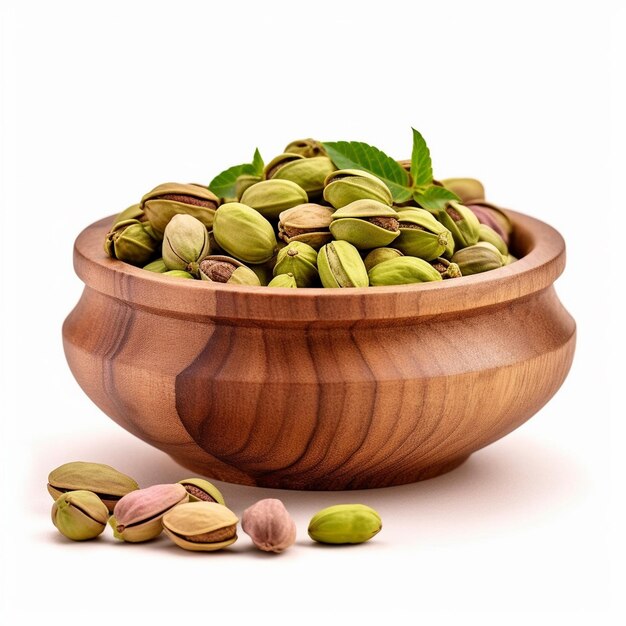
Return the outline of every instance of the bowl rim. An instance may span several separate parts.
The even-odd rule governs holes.
[[[498,269],[480,274],[442,281],[409,285],[340,289],[311,288],[295,289],[240,285],[228,285],[203,281],[174,280],[109,257],[104,253],[103,242],[115,215],[94,222],[79,234],[74,245],[74,269],[87,288],[125,302],[132,307],[145,309],[165,315],[251,322],[312,322],[359,323],[383,320],[400,320],[472,310],[517,300],[548,288],[563,271],[565,264],[565,243],[559,232],[551,226],[535,218],[505,208],[515,227],[515,243],[526,252],[518,261]]]

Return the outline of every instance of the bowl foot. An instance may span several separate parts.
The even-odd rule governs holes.
[[[470,455],[463,455],[439,464],[427,466],[416,470],[394,473],[392,467],[387,474],[366,475],[355,477],[346,476],[336,477],[323,475],[302,477],[302,476],[293,477],[270,474],[258,476],[250,476],[249,480],[242,479],[241,472],[230,472],[222,468],[216,469],[209,465],[190,462],[183,457],[178,458],[174,455],[170,455],[174,461],[199,476],[231,483],[268,488],[298,490],[329,491],[367,489],[404,485],[436,477],[451,471],[458,467],[468,459]]]

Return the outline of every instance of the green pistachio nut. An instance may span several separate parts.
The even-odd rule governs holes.
[[[385,247],[380,247],[369,252],[364,259],[364,264],[368,273],[371,268],[380,263],[385,261],[403,256],[403,253],[399,250],[395,248]]]
[[[462,276],[459,266],[445,258],[441,257],[430,261],[430,265],[440,273],[442,279],[456,278]]]
[[[399,258],[385,261],[376,265],[368,272],[369,280],[371,286],[386,286],[419,283],[442,280],[441,274],[426,261],[420,258],[408,256],[404,256]]]
[[[96,494],[85,490],[77,490],[64,493],[54,502],[51,512],[52,522],[62,535],[74,541],[81,541],[95,538],[104,531],[109,517],[109,510]]]
[[[393,246],[402,251],[405,255],[418,257],[428,261],[440,257],[447,249],[452,253],[454,249],[454,239],[449,230],[444,226],[428,211],[418,208],[410,208],[398,212],[397,217],[399,221],[400,236],[393,242]]]
[[[279,251],[276,264],[274,268],[274,276],[282,274],[292,274],[298,287],[310,287],[318,281],[319,275],[318,276],[317,262],[318,252],[311,246],[303,242],[295,241],[290,243]]]
[[[270,287],[293,288],[298,288],[294,275],[290,273],[285,274],[279,274],[272,279],[267,286]]]
[[[288,144],[283,151],[285,153],[297,154],[306,158],[309,158],[321,156],[326,156],[326,151],[320,141],[310,138],[292,141]]]
[[[306,192],[297,184],[288,180],[272,179],[259,182],[251,186],[245,191],[241,197],[241,203],[246,205],[255,209],[265,217],[269,219],[276,219],[282,211],[307,202],[308,197]]]
[[[265,165],[263,174],[263,178],[267,180],[273,178],[280,168],[289,163],[296,161],[302,160],[306,157],[296,153],[282,153],[273,158],[270,162]]]
[[[292,159],[286,162],[281,162],[278,167],[271,168],[271,175],[267,175],[268,179],[290,180],[300,186],[308,195],[309,199],[318,196],[323,191],[326,178],[335,168],[331,160],[326,156],[317,156],[319,157]]]
[[[318,256],[318,269],[322,285],[326,288],[340,288],[367,287],[369,283],[367,271],[357,248],[346,241],[332,241],[320,249]]]
[[[511,254],[508,254],[506,258],[505,265],[508,265],[514,262],[519,260],[518,258]]]
[[[134,265],[143,266],[153,258],[158,248],[159,244],[146,228],[146,223],[133,219],[128,219],[116,223],[106,235],[104,246],[105,251],[109,256]]]
[[[160,258],[148,264],[143,267],[144,271],[145,270],[156,273],[164,273],[168,271],[168,269],[164,262],[162,258]]]
[[[179,482],[188,492],[190,502],[202,501],[215,502],[224,505],[225,503],[223,496],[217,487],[205,479],[194,477],[180,480]]]
[[[135,220],[145,222],[147,218],[140,204],[135,204],[130,206],[126,209],[118,214],[114,220],[113,225],[114,226],[123,221],[130,220]]]
[[[58,499],[62,494],[70,491],[83,490],[95,493],[111,512],[118,501],[124,496],[132,491],[139,489],[137,482],[130,477],[105,464],[79,461],[74,461],[62,465],[51,471],[48,477],[47,489],[54,500]]]
[[[480,242],[456,252],[452,257],[452,261],[458,265],[463,276],[467,276],[488,271],[502,267],[505,263],[505,258],[496,247],[487,242]]]
[[[330,230],[335,239],[349,242],[359,249],[364,250],[387,246],[400,235],[398,217],[398,213],[392,208],[375,200],[367,199],[362,199],[353,202],[333,212],[333,220],[330,226]]]
[[[457,195],[460,199],[461,203],[465,204],[470,202],[473,200],[479,200],[485,198],[485,191],[483,185],[479,180],[472,178],[448,178],[441,181],[442,185]]]
[[[316,513],[310,521],[308,528],[308,534],[314,541],[330,544],[356,544],[366,542],[382,530],[382,522],[378,513],[370,507],[360,504],[342,504],[328,507]]]
[[[333,239],[329,229],[332,219],[333,210],[314,203],[304,203],[281,212],[279,216],[278,229],[279,238],[286,243],[290,243],[294,241],[300,241],[309,245],[317,250]]]
[[[157,186],[142,197],[141,206],[154,229],[158,233],[164,233],[166,227],[174,215],[185,214],[196,218],[208,229],[212,228],[214,214],[220,202],[218,197],[205,187],[195,184],[166,183]]]
[[[262,180],[262,176],[246,174],[243,174],[237,177],[235,185],[235,194],[238,202],[240,200],[244,192],[250,187]]]
[[[199,268],[200,278],[205,281],[232,284],[260,286],[261,284],[257,275],[248,267],[236,259],[231,257],[220,255],[212,255],[207,257],[200,263]]]
[[[254,209],[244,204],[232,202],[220,206],[215,215],[213,234],[219,246],[228,254],[246,263],[258,264],[267,262],[274,256],[277,244],[273,228],[270,222]]]
[[[181,503],[189,502],[189,495],[184,486],[180,484],[161,484],[131,492],[124,497],[115,505],[114,514],[116,521],[116,536],[125,541],[135,543],[151,540],[159,535],[162,531],[162,519],[163,515]]]
[[[188,272],[183,270],[169,270],[165,272],[164,271],[163,276],[171,278],[194,279],[194,276]]]
[[[166,535],[175,543],[184,549],[194,551],[216,551],[227,547],[237,541],[237,524],[239,520],[233,512],[223,505],[217,502],[190,502],[177,506],[166,514],[163,518],[163,527]]]
[[[197,276],[200,262],[210,253],[209,235],[204,224],[192,216],[184,214],[175,214],[165,228],[162,250],[163,261],[169,270],[182,270]]]
[[[462,248],[476,244],[479,237],[479,227],[480,223],[474,213],[469,209],[463,205],[455,201],[449,201],[445,208],[440,210],[437,215],[437,220],[451,232],[454,240],[455,249],[459,250]]]
[[[508,256],[508,247],[500,235],[492,228],[484,224],[479,224],[479,242],[486,242],[490,243],[496,247],[503,256]]]
[[[339,209],[355,201],[364,199],[375,200],[388,206],[392,205],[393,200],[391,192],[385,183],[380,179],[366,171],[354,169],[346,169],[332,172],[326,177],[324,191],[324,199],[331,204],[334,208]]]

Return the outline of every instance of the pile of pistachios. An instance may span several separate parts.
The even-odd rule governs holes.
[[[395,161],[374,147],[358,142],[319,142],[310,138],[289,143],[282,153],[265,165],[257,149],[252,163],[229,168],[214,178],[210,185],[161,183],[116,217],[104,241],[107,255],[166,276],[232,284],[294,288],[315,287],[338,288],[396,285],[437,281],[475,274],[502,267],[517,259],[508,251],[514,227],[504,211],[485,200],[484,186],[477,179],[451,178],[438,181],[433,178],[429,151],[421,135],[414,130],[413,158],[409,161]]]
[[[163,533],[175,544],[186,550],[208,552],[220,550],[236,543],[239,517],[227,507],[223,496],[217,487],[205,479],[196,477],[184,479],[174,484],[159,484],[140,489],[135,480],[105,464],[76,461],[64,464],[49,473],[47,488],[54,501],[51,512],[52,522],[61,534],[74,541],[94,539],[103,533],[107,525],[111,527],[115,538],[127,543],[139,543],[153,540]],[[314,541],[327,544],[353,544],[366,542],[382,529],[381,518],[375,510],[362,504],[342,504],[328,507],[316,513],[310,520],[307,533]],[[241,522],[242,528],[259,550],[280,553],[294,544],[296,539],[296,524],[280,500],[266,497],[244,510]]]

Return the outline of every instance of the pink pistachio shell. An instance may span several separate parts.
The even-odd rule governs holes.
[[[478,205],[468,204],[467,208],[471,209],[481,223],[491,227],[504,240],[507,245],[509,245],[509,235],[504,230],[489,208]]]
[[[161,484],[133,491],[122,497],[117,503],[114,510],[114,516],[119,526],[129,526],[165,512],[186,498],[188,493],[181,484]]]

